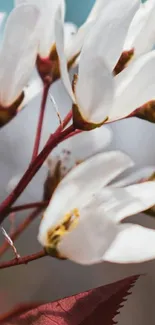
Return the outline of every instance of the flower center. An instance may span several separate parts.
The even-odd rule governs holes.
[[[57,257],[62,259],[63,258],[60,254],[57,249],[57,246],[61,240],[63,236],[71,231],[77,226],[79,219],[80,216],[79,211],[77,208],[75,208],[65,215],[60,224],[50,229],[49,230],[47,234],[47,245],[45,248],[48,254],[53,255],[51,256]]]

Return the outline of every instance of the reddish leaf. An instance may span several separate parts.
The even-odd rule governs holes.
[[[28,325],[26,324],[35,325],[103,325],[112,325],[116,323],[112,319],[118,314],[119,314],[118,310],[123,306],[126,300],[126,296],[130,294],[129,290],[130,290],[139,276],[132,276],[117,282],[95,289],[66,298],[55,302],[28,309],[26,306],[15,310],[10,314],[1,321],[1,324],[10,325]]]

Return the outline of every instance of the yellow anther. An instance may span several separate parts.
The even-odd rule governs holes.
[[[68,233],[76,227],[78,222],[79,216],[80,216],[79,211],[77,208],[74,208],[71,212],[67,213],[62,220],[59,225],[56,226],[49,229],[47,235],[47,244],[48,252],[50,248],[55,250],[58,244],[63,236]]]
[[[76,207],[74,210],[73,208],[73,215],[78,218],[80,217],[79,211]]]

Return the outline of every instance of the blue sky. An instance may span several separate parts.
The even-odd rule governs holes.
[[[67,9],[68,7],[67,13],[66,20],[74,21],[77,25],[80,25],[85,19],[88,13],[94,2],[94,0],[66,0],[67,4]],[[13,0],[1,0],[0,3],[0,11],[4,11],[8,13],[12,9],[13,5]]]

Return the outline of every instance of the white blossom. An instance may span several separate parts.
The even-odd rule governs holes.
[[[127,51],[132,49],[134,50],[134,54],[133,58],[135,58],[153,49],[153,48],[155,44],[155,23],[154,25],[155,17],[155,0],[148,0],[144,3],[141,3],[139,10],[136,13],[130,26],[126,39],[124,47],[124,51]]]
[[[63,27],[65,32],[65,47],[68,48],[68,60],[72,58],[72,56],[77,55],[76,51],[74,54],[73,45],[75,34],[77,39],[78,39],[76,43],[78,42],[79,38],[76,34],[77,34],[77,28],[75,24],[64,24],[65,8],[65,1],[63,0],[57,0],[59,1],[51,0],[15,0],[15,5],[17,6],[23,3],[27,3],[36,5],[40,11],[41,12],[40,27],[41,25],[40,31],[41,29],[40,36],[40,41],[39,46],[38,53],[41,58],[48,58],[55,44],[55,18],[56,12],[58,8],[61,10]],[[70,43],[72,44],[70,48]],[[79,48],[77,50],[79,53]]]
[[[24,5],[14,9],[11,13],[7,21],[5,28],[4,36],[0,52],[0,105],[3,107],[7,107],[14,103],[18,98],[21,94],[24,88],[27,84],[32,73],[35,63],[37,53],[38,41],[38,23],[40,14],[37,8],[31,5]]]
[[[63,42],[63,29],[60,16],[60,10],[57,14],[56,27],[56,43],[60,61],[61,73],[61,77],[68,92],[74,104],[76,104],[81,115],[86,122],[98,124],[106,120],[107,123],[129,116],[148,102],[154,101],[155,97],[155,76],[154,72],[155,58],[155,51],[149,52],[132,62],[129,66],[116,76],[113,75],[113,70],[121,55],[130,23],[139,3],[125,0],[117,2],[110,2],[103,12],[100,18],[94,25],[92,29],[84,43],[81,53],[79,63],[79,69],[77,81],[75,85],[73,93],[68,74]]]
[[[40,22],[41,26],[40,41],[39,51],[38,53],[41,58],[48,58],[53,47],[55,43],[55,21],[56,11],[60,8],[62,22],[65,34],[65,51],[68,62],[78,55],[80,51],[87,33],[90,29],[108,3],[106,0],[96,0],[96,1],[87,19],[82,26],[78,30],[75,24],[71,24],[69,29],[68,23],[64,24],[65,12],[65,0],[33,0],[15,0],[15,7],[23,3],[27,3],[36,5],[39,9],[41,13],[41,18]]]
[[[78,263],[85,264],[92,264],[106,261],[123,263],[140,262],[154,258],[155,256],[154,246],[155,242],[155,231],[135,224],[123,224],[120,222],[130,216],[150,208],[155,202],[155,182],[149,182],[122,188],[114,187],[108,184],[133,164],[129,157],[120,152],[112,151],[112,152],[99,154],[85,161],[71,171],[59,184],[53,195],[48,207],[44,214],[40,227],[38,238],[40,242],[47,250],[51,254],[54,252],[56,256],[70,259]]]
[[[139,1],[120,0],[118,6],[118,2],[110,1],[103,11],[101,16],[93,26],[84,43],[81,53],[79,63],[79,69],[77,82],[75,84],[75,88],[73,93],[67,69],[67,62],[64,49],[64,35],[61,12],[60,10],[57,11],[55,31],[56,33],[56,44],[60,62],[61,77],[68,92],[73,102],[77,107],[84,120],[90,123],[98,124],[103,122],[107,118],[111,121],[110,111],[112,110],[115,93],[115,82],[112,72],[122,52],[127,32],[132,19],[139,6]]]
[[[20,5],[24,3],[31,4],[35,5],[39,9],[41,14],[40,19],[40,38],[38,53],[41,57],[45,58],[49,55],[53,45],[55,41],[54,32],[54,19],[56,11],[59,7],[60,5],[62,12],[63,16],[65,13],[65,2],[62,0],[56,0],[58,1],[52,0],[43,0],[45,1],[39,0],[15,0],[15,4],[16,6]]]
[[[109,113],[109,120],[111,121],[119,119],[128,116],[136,110],[140,109],[144,105],[152,101],[154,101],[155,97],[155,76],[154,72],[155,60],[155,51],[152,51],[141,56],[136,60],[133,61],[130,65],[114,78],[115,86],[115,93],[113,105]]]

